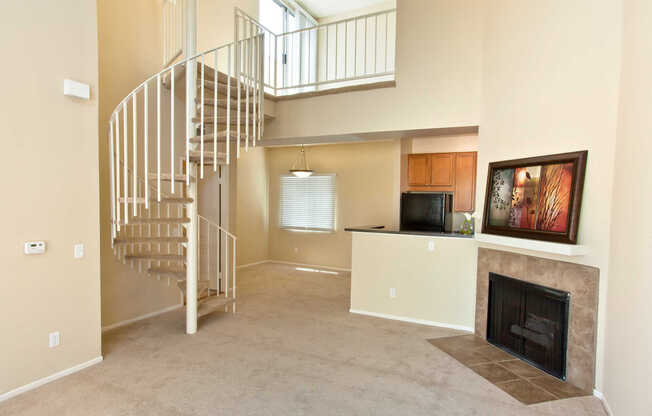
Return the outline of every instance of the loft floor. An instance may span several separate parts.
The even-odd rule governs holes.
[[[360,415],[459,415],[482,414],[518,415],[605,415],[601,403],[594,397],[573,398],[526,406],[431,344],[426,340],[462,334],[458,331],[423,326],[349,314],[350,277],[347,272],[336,275],[302,271],[288,265],[264,264],[239,271],[237,314],[217,313],[201,319],[199,332],[192,336],[184,335],[184,314],[179,310],[105,333],[103,339],[104,362],[0,404],[0,415],[98,415],[111,414],[166,415]]]

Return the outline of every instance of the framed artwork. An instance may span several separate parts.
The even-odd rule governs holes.
[[[489,163],[484,214],[482,228],[483,233],[572,244],[576,244],[587,156],[587,151],[576,152]]]

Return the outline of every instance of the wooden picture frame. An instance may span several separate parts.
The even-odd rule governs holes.
[[[489,163],[482,228],[482,233],[571,244],[576,244],[588,151],[573,152]]]

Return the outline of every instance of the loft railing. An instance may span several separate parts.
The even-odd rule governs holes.
[[[239,39],[243,39],[249,28],[256,27],[262,37],[263,55],[263,80],[265,87],[265,92],[273,96],[288,95],[308,91],[394,79],[395,72],[396,38],[396,8],[332,22],[279,34],[273,32],[237,8],[236,13],[236,31],[242,32]]]

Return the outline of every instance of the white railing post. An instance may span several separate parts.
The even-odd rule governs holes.
[[[113,126],[113,122],[111,119],[109,126],[109,140],[110,162],[110,201],[111,205],[110,209],[111,215],[111,247],[114,248],[114,240],[116,237],[116,227],[115,204],[115,170],[114,165],[115,161],[114,152],[114,139]]]
[[[235,74],[237,81],[237,112],[236,127],[237,133],[236,156],[238,159],[240,156],[241,128],[241,73],[240,69],[241,53],[241,42],[239,38],[239,22],[240,18],[237,9],[235,14],[234,29],[235,55]]]
[[[195,112],[196,84],[197,79],[196,60],[191,58],[187,63],[186,72],[186,179],[188,195],[193,200],[187,207],[187,214],[190,219],[187,229],[188,241],[186,259],[186,332],[191,335],[197,331],[197,280],[198,276],[197,257],[197,207],[198,201],[197,182],[190,180],[191,172],[196,179],[197,175],[195,164],[189,162],[190,139],[196,126],[191,122]],[[186,41],[184,52],[186,57],[194,57],[196,53],[197,19],[197,3],[191,0],[186,2],[186,23],[185,27]],[[174,175],[171,180],[174,184]]]

